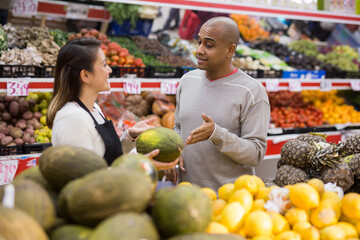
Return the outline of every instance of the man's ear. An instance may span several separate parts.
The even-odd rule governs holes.
[[[234,54],[237,46],[235,45],[237,44],[230,44],[228,47],[228,52],[227,56],[231,58]]]
[[[80,77],[82,82],[85,83],[89,83],[89,79],[88,77],[89,75],[87,71],[83,69],[80,71]]]

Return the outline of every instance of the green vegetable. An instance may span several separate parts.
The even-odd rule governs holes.
[[[51,36],[55,37],[54,38],[55,43],[61,47],[67,42],[69,33],[64,32],[58,29],[54,29],[49,31]]]
[[[0,26],[0,55],[2,51],[7,50],[8,46],[7,45],[7,37],[5,32]]]
[[[130,22],[133,27],[135,27],[140,14],[139,9],[140,11],[141,6],[137,5],[120,3],[110,2],[105,2],[105,6],[112,16],[115,21],[119,24],[122,24],[124,20],[126,20],[130,19]]]

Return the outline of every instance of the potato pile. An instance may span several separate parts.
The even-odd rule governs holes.
[[[12,146],[25,144],[29,143],[31,144],[36,142],[34,135],[35,130],[42,128],[42,124],[39,121],[42,115],[40,112],[31,112],[31,107],[36,104],[36,101],[26,100],[26,97],[0,96],[0,146]]]

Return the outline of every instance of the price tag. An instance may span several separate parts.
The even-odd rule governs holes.
[[[126,79],[123,84],[123,88],[126,93],[133,94],[140,94],[141,92],[141,81],[136,79]]]
[[[18,160],[3,160],[5,161],[0,161],[0,185],[3,185],[11,182],[13,179],[17,170],[18,166]]]
[[[38,0],[15,0],[13,4],[12,11],[13,14],[20,15],[35,15],[37,14]]]
[[[332,83],[331,81],[327,81],[324,79],[323,78],[320,82],[320,87],[321,91],[331,91],[332,87]]]
[[[67,7],[66,18],[71,19],[87,19],[88,17],[89,8],[88,5],[82,4],[77,4],[69,3]]]
[[[178,81],[176,80],[163,80],[161,83],[161,93],[166,94],[176,94],[178,83]]]
[[[266,79],[266,90],[269,92],[275,92],[279,91],[279,80],[275,79],[270,80],[269,78],[267,81]]]
[[[356,91],[360,91],[360,80],[351,80],[351,86],[352,90]]]
[[[302,88],[301,85],[301,81],[299,80],[290,80],[289,83],[289,90],[293,92],[301,92]]]
[[[28,96],[29,94],[29,80],[27,79],[16,79],[18,80],[13,80],[7,81],[7,95],[10,96]]]

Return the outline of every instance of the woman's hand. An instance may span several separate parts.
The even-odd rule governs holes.
[[[133,138],[137,138],[139,134],[148,129],[153,128],[153,126],[149,125],[153,123],[157,120],[155,119],[157,118],[153,117],[152,118],[137,122],[135,125],[129,128],[128,129],[129,135]]]
[[[158,170],[163,170],[175,168],[176,164],[179,162],[179,158],[172,162],[168,163],[157,161],[152,158],[156,156],[160,153],[159,149],[157,149],[145,155],[150,158],[157,169]]]

